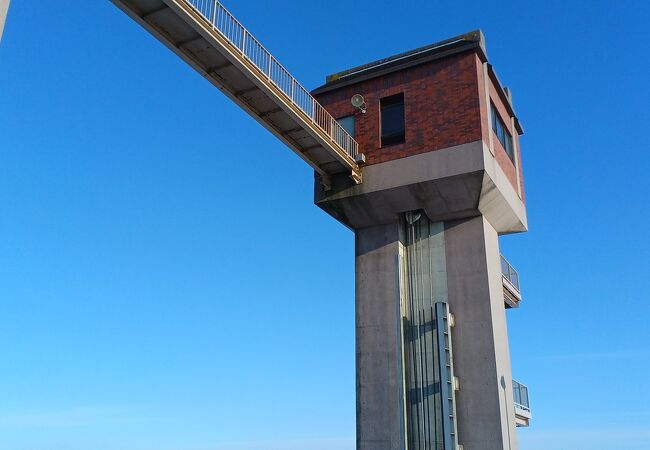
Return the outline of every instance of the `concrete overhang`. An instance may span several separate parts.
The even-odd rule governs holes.
[[[325,191],[317,179],[315,183],[315,203],[329,214],[352,229],[362,228],[379,224],[395,222],[401,212],[423,209],[431,220],[447,221],[482,215],[502,234],[526,231],[527,225],[525,205],[482,141],[470,143],[363,167],[364,184],[352,185],[343,177],[333,177],[331,190]]]

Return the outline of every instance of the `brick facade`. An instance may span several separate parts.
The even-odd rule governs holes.
[[[416,66],[319,95],[316,99],[336,118],[354,114],[356,119],[356,139],[360,146],[360,151],[366,155],[367,164],[373,164],[466,143],[481,139],[479,96],[475,66],[474,53],[466,53]],[[380,99],[404,92],[406,142],[382,148],[380,144]],[[367,114],[362,114],[350,105],[350,99],[357,92],[364,96],[367,106]]]
[[[486,102],[483,63],[476,52],[469,51],[400,70],[316,95],[316,99],[336,118],[355,115],[355,137],[360,146],[359,150],[366,155],[366,164],[375,164],[417,154],[482,140],[489,146],[491,132],[487,117],[490,112],[490,104]],[[400,93],[404,93],[405,123],[405,143],[381,147],[380,136],[380,99]],[[521,190],[523,199],[523,183],[517,188],[517,170],[496,137],[494,143],[495,159],[517,191]],[[510,117],[502,101],[492,80],[488,76],[489,95],[514,139],[518,150],[518,134],[511,126]],[[362,114],[350,104],[351,97],[358,93],[363,95],[367,106],[367,114]]]

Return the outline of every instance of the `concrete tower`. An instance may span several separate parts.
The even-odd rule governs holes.
[[[0,0],[0,40],[1,40],[3,32],[9,5],[10,1],[11,0]]]
[[[326,77],[326,84],[313,91],[315,98],[354,136],[365,159],[362,184],[354,184],[346,174],[327,180],[327,190],[316,175],[315,204],[356,232],[356,322],[357,450],[429,450],[433,449],[496,450],[517,448],[515,425],[526,425],[530,416],[526,388],[512,382],[505,308],[518,306],[520,298],[517,274],[500,255],[498,235],[526,231],[527,225],[519,142],[523,130],[514,111],[510,91],[502,86],[488,60],[482,32],[477,31]],[[350,103],[356,93],[364,98],[356,97],[356,107]]]

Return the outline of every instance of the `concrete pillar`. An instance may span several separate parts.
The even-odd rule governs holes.
[[[456,392],[458,441],[467,450],[513,450],[517,449],[510,363],[497,232],[482,215],[467,220],[444,222],[444,249],[449,307],[455,318],[456,325],[452,330],[454,373],[460,380],[460,391]],[[356,229],[356,353],[357,375],[357,450],[402,450],[406,448],[405,390],[403,372],[403,349],[401,327],[400,299],[406,286],[400,286],[400,278],[405,250],[399,223]]]
[[[403,382],[400,325],[400,286],[399,257],[401,249],[399,223],[360,228],[355,231],[356,281],[356,367],[357,399],[357,450],[401,450],[405,449]]]
[[[0,41],[2,38],[3,32],[9,5],[10,1],[11,0],[0,0]]]
[[[458,442],[464,446],[464,450],[513,450],[517,448],[510,361],[500,264],[500,256],[497,232],[483,216],[445,223],[445,238],[448,276],[448,290],[450,310],[454,314],[456,323],[452,333],[454,356],[454,371],[460,382],[460,391],[456,392],[457,408]]]

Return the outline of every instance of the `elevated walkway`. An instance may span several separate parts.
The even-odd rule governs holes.
[[[319,173],[327,190],[331,174],[348,173],[356,183],[361,183],[361,171],[355,159],[358,154],[358,144],[288,71],[216,0],[110,0],[200,73],[261,124],[276,136]]]

